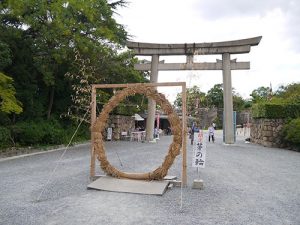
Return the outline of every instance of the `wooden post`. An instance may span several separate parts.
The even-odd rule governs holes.
[[[182,183],[183,187],[186,187],[187,185],[187,165],[186,146],[186,125],[186,83],[182,84],[182,162]]]
[[[94,85],[92,85],[91,101],[91,129],[92,129],[94,124],[96,120],[96,89]],[[94,143],[94,136],[92,131],[91,133],[91,155],[90,172],[90,179],[93,179],[95,176],[95,160]]]

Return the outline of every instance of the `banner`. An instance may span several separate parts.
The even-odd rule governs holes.
[[[192,167],[205,168],[206,149],[206,138],[204,137],[203,130],[200,130],[200,131],[196,133],[195,131],[194,135],[194,139],[193,152],[192,163]]]
[[[107,129],[107,140],[112,140],[112,128],[110,127],[108,128]]]
[[[157,129],[159,129],[160,123],[160,114],[158,113],[156,118],[157,126],[156,125]]]

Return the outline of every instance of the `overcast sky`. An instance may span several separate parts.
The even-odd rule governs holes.
[[[238,93],[247,99],[252,91],[261,86],[272,86],[273,90],[277,89],[279,85],[284,85],[295,82],[300,82],[300,0],[261,0],[257,1],[243,0],[129,0],[128,7],[117,9],[119,14],[116,18],[118,22],[124,25],[131,36],[131,41],[159,43],[195,43],[235,40],[259,36],[263,36],[259,45],[252,47],[250,54],[232,55],[232,59],[237,58],[237,61],[251,61],[251,70],[232,71],[232,84]],[[207,92],[215,84],[222,83],[222,71],[175,71],[170,72],[159,72],[159,82],[178,81],[186,81],[188,86],[197,85],[202,91]],[[208,57],[200,56],[195,57],[195,62],[204,62],[215,61],[216,58],[221,59],[220,54]],[[174,100],[177,89],[160,89],[167,95],[170,100]],[[180,57],[176,58],[172,57],[164,58],[166,62],[185,62],[185,58]]]

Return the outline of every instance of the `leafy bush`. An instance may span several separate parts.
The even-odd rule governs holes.
[[[49,144],[61,144],[65,142],[65,136],[63,127],[59,124],[57,120],[52,120],[48,122],[45,122],[43,125],[44,132],[45,134],[42,140],[42,143]]]
[[[91,135],[90,132],[89,126],[86,124],[81,124],[81,125],[73,139],[73,142],[79,142],[89,140]],[[69,142],[77,127],[77,124],[70,127],[68,131],[69,131],[67,136],[66,143]]]
[[[0,127],[0,147],[5,147],[9,146],[10,142],[10,130],[5,127],[1,126]]]
[[[39,143],[41,143],[42,139],[44,135],[43,133],[44,133],[38,124],[32,121],[28,122],[23,122],[19,124],[16,125],[16,128],[19,128],[14,130],[18,131],[16,133],[16,142],[18,142],[22,145],[31,145]]]
[[[257,103],[259,104],[254,104],[252,107],[252,117],[255,118],[268,118],[272,119],[279,118],[296,118],[300,116],[300,104],[296,104],[272,103]]]
[[[288,143],[292,145],[298,149],[299,151],[300,149],[300,118],[298,118],[292,120],[283,127],[282,134],[283,140]]]
[[[63,121],[54,119],[46,120],[39,119],[37,120],[33,120],[20,122],[16,124],[5,127],[0,125],[0,148],[12,147],[12,145],[21,146],[40,146],[51,145],[68,144],[70,140],[77,128],[78,124],[75,124],[70,121]],[[81,124],[81,125],[73,139],[72,143],[77,142],[89,140],[90,134],[89,126],[85,124]]]
[[[64,135],[62,126],[55,120],[43,121],[45,120],[40,120],[36,121],[26,121],[18,124],[15,126],[19,129],[16,129],[16,141],[20,143],[22,145],[27,145],[50,144],[60,144],[64,142]]]

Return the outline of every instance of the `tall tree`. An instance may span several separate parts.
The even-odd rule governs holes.
[[[3,112],[8,114],[11,113],[16,113],[18,114],[22,112],[22,110],[21,103],[16,99],[15,94],[15,89],[13,85],[13,80],[12,78],[7,76],[0,72],[0,112]]]
[[[134,64],[137,63],[137,58],[129,51],[118,54],[113,51],[105,60],[107,62],[100,65],[93,65],[89,58],[85,58],[76,50],[75,50],[76,58],[72,65],[70,72],[66,73],[66,77],[71,81],[71,85],[73,92],[71,95],[72,100],[72,104],[68,109],[67,116],[76,119],[81,119],[89,107],[91,99],[91,85],[95,83],[141,83],[148,82],[146,75],[134,69]],[[125,115],[132,115],[135,113],[142,111],[146,109],[146,101],[143,101],[144,97],[139,95],[134,96],[130,96],[124,100],[126,102],[119,104],[114,111],[115,113]],[[98,104],[96,109],[100,110],[113,94],[114,90],[110,89],[102,89],[97,92],[98,95],[97,100]],[[102,73],[111,75],[109,76],[100,76]],[[89,123],[89,113],[85,121]]]
[[[88,55],[94,62],[98,61],[101,56],[105,58],[111,49],[115,51],[124,43],[127,34],[122,25],[118,24],[113,18],[113,11],[117,5],[123,4],[123,1],[117,1],[110,4],[105,0],[71,0],[67,1],[61,0],[51,1],[21,0],[17,1],[11,0],[5,0],[0,2],[0,17],[2,26],[9,28],[13,28],[24,33],[23,37],[32,40],[31,48],[33,64],[38,73],[40,73],[48,96],[47,117],[50,117],[55,97],[55,91],[60,80],[64,79],[64,75],[67,71],[68,66],[75,57],[73,49],[76,48],[83,54]]]
[[[15,96],[16,92],[14,87],[13,84],[13,79],[10,77],[0,72],[0,112],[6,113],[8,114],[13,113],[13,112],[18,114],[22,112],[22,110],[21,103],[17,100]],[[11,51],[8,45],[0,41],[0,71],[3,71],[3,69],[12,63],[11,57]]]
[[[212,87],[207,93],[208,104],[213,107],[222,108],[223,108],[223,85],[221,84],[217,84]]]
[[[223,100],[223,85],[221,84],[216,84],[215,86],[208,91],[207,96],[209,106],[212,107],[223,108],[224,103]],[[244,108],[245,104],[245,100],[241,97],[239,93],[236,92],[234,88],[232,88],[233,108],[233,110],[237,111],[241,111]]]
[[[45,93],[45,87],[40,74],[34,66],[33,62],[32,45],[32,40],[27,38],[22,30],[17,29],[13,27],[6,27],[1,24],[0,29],[0,40],[7,44],[9,46],[11,54],[11,64],[4,67],[3,70],[4,74],[8,74],[12,77],[14,81],[14,85],[16,89],[16,97],[22,102],[23,108],[23,113],[16,117],[17,120],[21,119],[41,117],[45,113],[46,101],[47,93]]]
[[[200,88],[196,86],[191,87],[193,88],[188,88],[186,89],[187,105],[187,113],[192,116],[195,116],[200,113],[199,112],[200,107],[205,107],[207,106],[206,95],[204,92],[200,91]],[[182,106],[182,96],[180,92],[179,94],[177,94],[174,104],[176,108],[181,108]]]
[[[243,110],[244,109],[246,105],[246,101],[237,93],[234,92],[233,95],[233,109],[234,111],[238,111],[238,112]]]
[[[252,97],[252,101],[253,103],[257,103],[262,101],[266,101],[268,98],[270,91],[271,91],[269,87],[266,87],[262,86],[258,88],[252,91],[253,92],[249,95]]]
[[[286,86],[281,86],[275,93],[274,97],[274,101],[278,100],[286,102],[295,103],[300,103],[300,83],[293,83]]]

